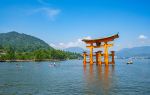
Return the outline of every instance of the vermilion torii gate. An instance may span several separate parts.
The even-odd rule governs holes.
[[[109,37],[102,38],[96,39],[90,39],[92,40],[85,39],[81,40],[83,41],[87,44],[90,44],[86,46],[86,47],[90,49],[90,54],[88,54],[85,52],[83,52],[83,56],[84,58],[83,63],[85,64],[87,63],[86,58],[86,56],[89,56],[89,63],[92,64],[94,63],[93,58],[93,56],[96,56],[96,63],[99,64],[103,64],[107,65],[109,64],[113,64],[115,63],[114,59],[115,53],[114,55],[114,51],[111,51],[111,54],[108,53],[108,48],[113,46],[114,45],[108,42],[115,41],[113,40],[120,37],[118,36],[120,35],[117,34],[113,35]],[[98,51],[94,53],[96,54],[93,54],[93,49],[95,48],[104,48],[104,53],[101,52],[103,51]],[[112,60],[110,63],[109,60],[109,56],[112,56]],[[104,57],[104,62],[102,62],[101,58]]]

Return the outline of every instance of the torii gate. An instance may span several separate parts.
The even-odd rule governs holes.
[[[108,42],[115,41],[113,40],[120,37],[118,36],[120,35],[117,34],[113,35],[109,37],[102,38],[96,39],[90,39],[92,40],[85,39],[81,40],[83,41],[87,44],[89,44],[89,46],[85,46],[90,49],[90,54],[89,55],[85,52],[83,52],[83,56],[84,58],[83,63],[86,64],[87,63],[86,60],[86,56],[89,56],[89,63],[92,64],[94,63],[93,58],[93,56],[96,56],[96,63],[99,64],[105,63],[103,64],[108,65],[110,63],[110,64],[114,64],[115,63],[114,58],[114,54],[115,56],[114,51],[111,51],[111,54],[108,53],[108,48],[113,46],[113,44],[109,44]],[[96,54],[93,54],[93,49],[96,48],[104,48],[104,52],[102,55],[102,51],[97,51]],[[109,61],[109,56],[112,56],[112,62],[110,62]],[[104,56],[104,62],[101,61],[101,57]]]

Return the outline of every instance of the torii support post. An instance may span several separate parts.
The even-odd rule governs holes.
[[[102,51],[97,51],[96,54],[96,64],[101,65],[102,63],[101,58],[102,54],[101,56]]]
[[[87,53],[85,52],[83,52],[83,64],[86,64],[86,59]]]
[[[93,45],[92,43],[89,47],[90,51],[89,57],[91,58],[89,58],[90,64],[91,66],[94,62],[93,61]]]
[[[111,51],[112,59],[112,64],[115,64],[114,55],[115,57],[115,51]]]
[[[105,65],[108,65],[109,64],[109,60],[108,47],[110,47],[114,45],[112,44],[107,44],[107,42],[105,42],[104,45],[104,57]]]

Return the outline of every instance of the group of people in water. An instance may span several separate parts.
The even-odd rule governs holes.
[[[54,62],[52,63],[51,63],[47,66],[52,67],[56,67],[58,65]],[[17,62],[16,67],[19,68],[24,67],[20,64],[18,63]]]
[[[55,61],[54,63],[50,63],[49,66],[50,67],[55,67],[56,65]]]

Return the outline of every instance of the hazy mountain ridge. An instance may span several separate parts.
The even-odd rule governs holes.
[[[70,47],[65,49],[64,50],[64,51],[75,52],[76,53],[80,53],[80,54],[84,52],[85,51],[87,51],[80,47]]]
[[[123,49],[117,52],[116,53],[117,56],[122,57],[136,57],[140,56],[138,57],[143,56],[150,56],[150,46],[142,46],[140,47],[126,48]]]

